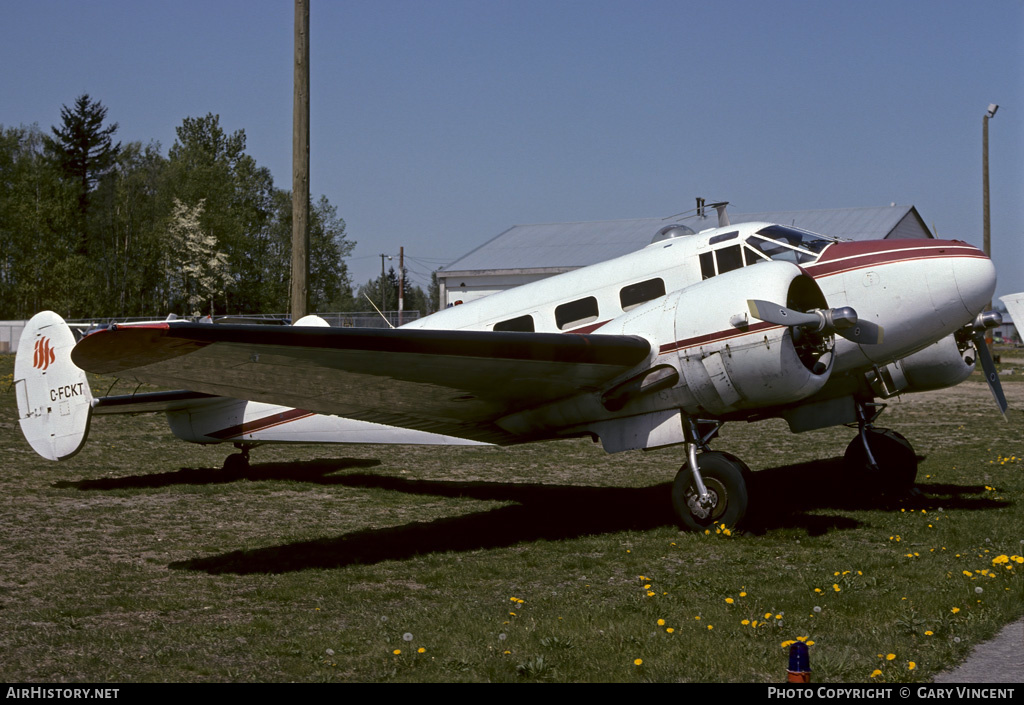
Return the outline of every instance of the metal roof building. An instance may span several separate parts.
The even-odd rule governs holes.
[[[682,223],[697,231],[718,226],[717,216],[712,210],[711,215],[588,222],[518,225],[512,227],[438,271],[442,306],[461,300],[465,302],[502,290],[620,256],[644,248],[661,228],[674,222]],[[728,213],[731,223],[763,221],[794,226],[814,232],[852,240],[932,237],[914,206],[894,206],[752,213]]]

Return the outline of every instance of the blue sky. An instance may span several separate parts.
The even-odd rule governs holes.
[[[514,224],[665,216],[692,208],[696,196],[731,202],[736,212],[913,204],[941,237],[963,239],[980,246],[982,238],[981,121],[989,102],[1001,105],[990,125],[993,250],[1000,278],[997,295],[1024,290],[1024,4],[1021,0],[745,1],[311,0],[311,191],[329,196],[358,245],[349,264],[357,284],[379,273],[380,253],[395,254],[404,245],[415,282],[425,286],[431,268],[447,263]],[[84,92],[106,104],[121,141],[158,141],[166,154],[184,117],[217,113],[225,130],[245,129],[250,155],[272,171],[278,187],[290,188],[292,96],[293,3],[288,0],[114,1],[0,0],[0,125],[39,124],[44,130],[60,121],[60,107]]]

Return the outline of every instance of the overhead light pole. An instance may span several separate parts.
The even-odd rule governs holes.
[[[983,241],[984,253],[991,258],[991,253],[990,236],[991,238],[989,187],[989,166],[988,147],[989,121],[996,113],[999,106],[995,104],[990,104],[983,119]]]

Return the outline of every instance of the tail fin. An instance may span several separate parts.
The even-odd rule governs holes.
[[[85,373],[72,362],[70,354],[76,343],[74,334],[62,318],[54,312],[45,311],[37,314],[26,324],[20,340],[15,362],[14,377],[20,426],[31,447],[42,457],[52,460],[63,460],[76,454],[86,442],[92,411],[92,395]]]

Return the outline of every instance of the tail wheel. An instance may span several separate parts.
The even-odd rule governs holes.
[[[897,432],[889,429],[870,428],[866,430],[869,445],[877,466],[877,470],[870,467],[863,443],[859,435],[852,440],[846,449],[844,460],[848,472],[860,482],[864,480],[877,483],[882,495],[901,496],[908,494],[914,487],[917,471],[917,459],[915,451],[907,439]]]
[[[677,472],[672,491],[672,504],[677,518],[684,527],[691,530],[700,531],[718,524],[733,528],[741,523],[748,509],[748,485],[751,474],[749,468],[735,456],[721,452],[706,452],[698,455],[698,465],[710,498],[710,506],[704,507],[700,505],[698,493],[689,468],[685,465]]]

